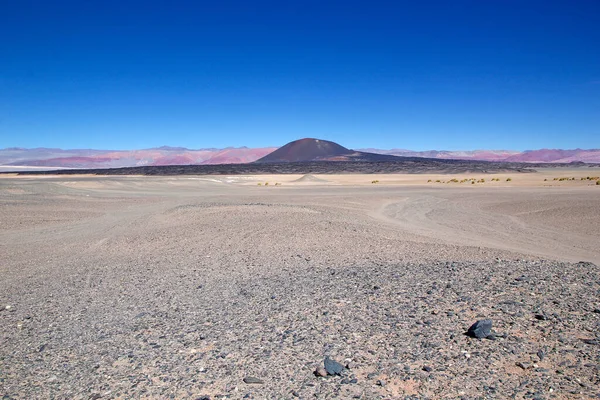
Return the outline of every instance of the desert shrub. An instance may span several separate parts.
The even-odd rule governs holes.
[[[512,181],[512,177],[511,179],[510,177],[505,180],[508,182]]]
[[[269,182],[265,182],[265,184],[263,185],[268,186],[269,184]]]
[[[596,180],[596,185],[600,185],[600,180],[598,180],[597,182]]]
[[[276,181],[275,186],[279,186],[282,184],[278,182],[277,183]]]
[[[475,181],[473,180],[471,180],[471,184],[475,184]]]
[[[547,179],[544,179],[544,181],[547,181]]]
[[[379,180],[374,180],[370,183],[375,184],[379,183]]]
[[[262,183],[260,182],[256,185],[261,186],[262,186]]]
[[[427,182],[427,183],[431,183],[432,181],[430,178]]]
[[[439,180],[434,181],[437,183],[441,183],[441,181]]]

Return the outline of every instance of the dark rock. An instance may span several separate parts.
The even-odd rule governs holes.
[[[329,357],[327,356],[324,361],[324,365],[325,369],[329,375],[341,375],[342,371],[344,370],[344,366],[341,364],[333,360]]]
[[[537,320],[546,321],[548,318],[543,314],[536,314],[535,317]]]
[[[428,366],[423,366],[422,370],[426,372],[431,372],[432,370],[432,368]]]
[[[378,380],[376,383],[377,385],[382,387],[386,385],[386,381],[384,380]]]
[[[485,338],[490,336],[491,332],[492,324],[492,320],[487,319],[485,320],[480,320],[474,323],[467,331],[467,335],[474,338]]]
[[[600,341],[595,339],[582,339],[583,342],[590,345],[599,345],[600,343]]]
[[[525,370],[531,367],[531,364],[527,362],[516,362],[516,364],[515,365]]]
[[[262,384],[264,383],[261,379],[254,377],[246,377],[242,380],[247,384]]]
[[[539,351],[538,349],[537,355],[540,360],[540,361],[544,361],[543,360],[545,356],[545,352],[541,349]]]

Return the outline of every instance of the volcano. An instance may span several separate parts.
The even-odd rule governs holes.
[[[349,149],[331,141],[312,138],[305,138],[288,143],[280,148],[257,160],[256,163],[274,163],[297,162],[324,161],[391,161],[400,159],[400,157],[356,151]]]

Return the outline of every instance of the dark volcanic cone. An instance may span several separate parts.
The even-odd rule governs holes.
[[[396,161],[400,159],[399,157],[355,151],[346,148],[336,143],[330,141],[310,138],[306,138],[291,142],[254,162],[257,163],[276,163],[297,162],[320,161]]]
[[[333,157],[348,156],[354,153],[354,152],[334,142],[323,140],[310,138],[306,138],[291,142],[256,161],[260,163],[295,162],[321,160],[326,160]]]

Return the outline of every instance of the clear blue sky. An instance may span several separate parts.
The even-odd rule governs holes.
[[[600,148],[600,0],[554,1],[500,0],[452,1],[326,1],[322,0],[164,1],[56,1],[0,0],[0,146],[122,149],[143,148],[165,145],[193,147],[258,146],[281,145],[304,136],[332,140],[351,148],[472,149]]]

